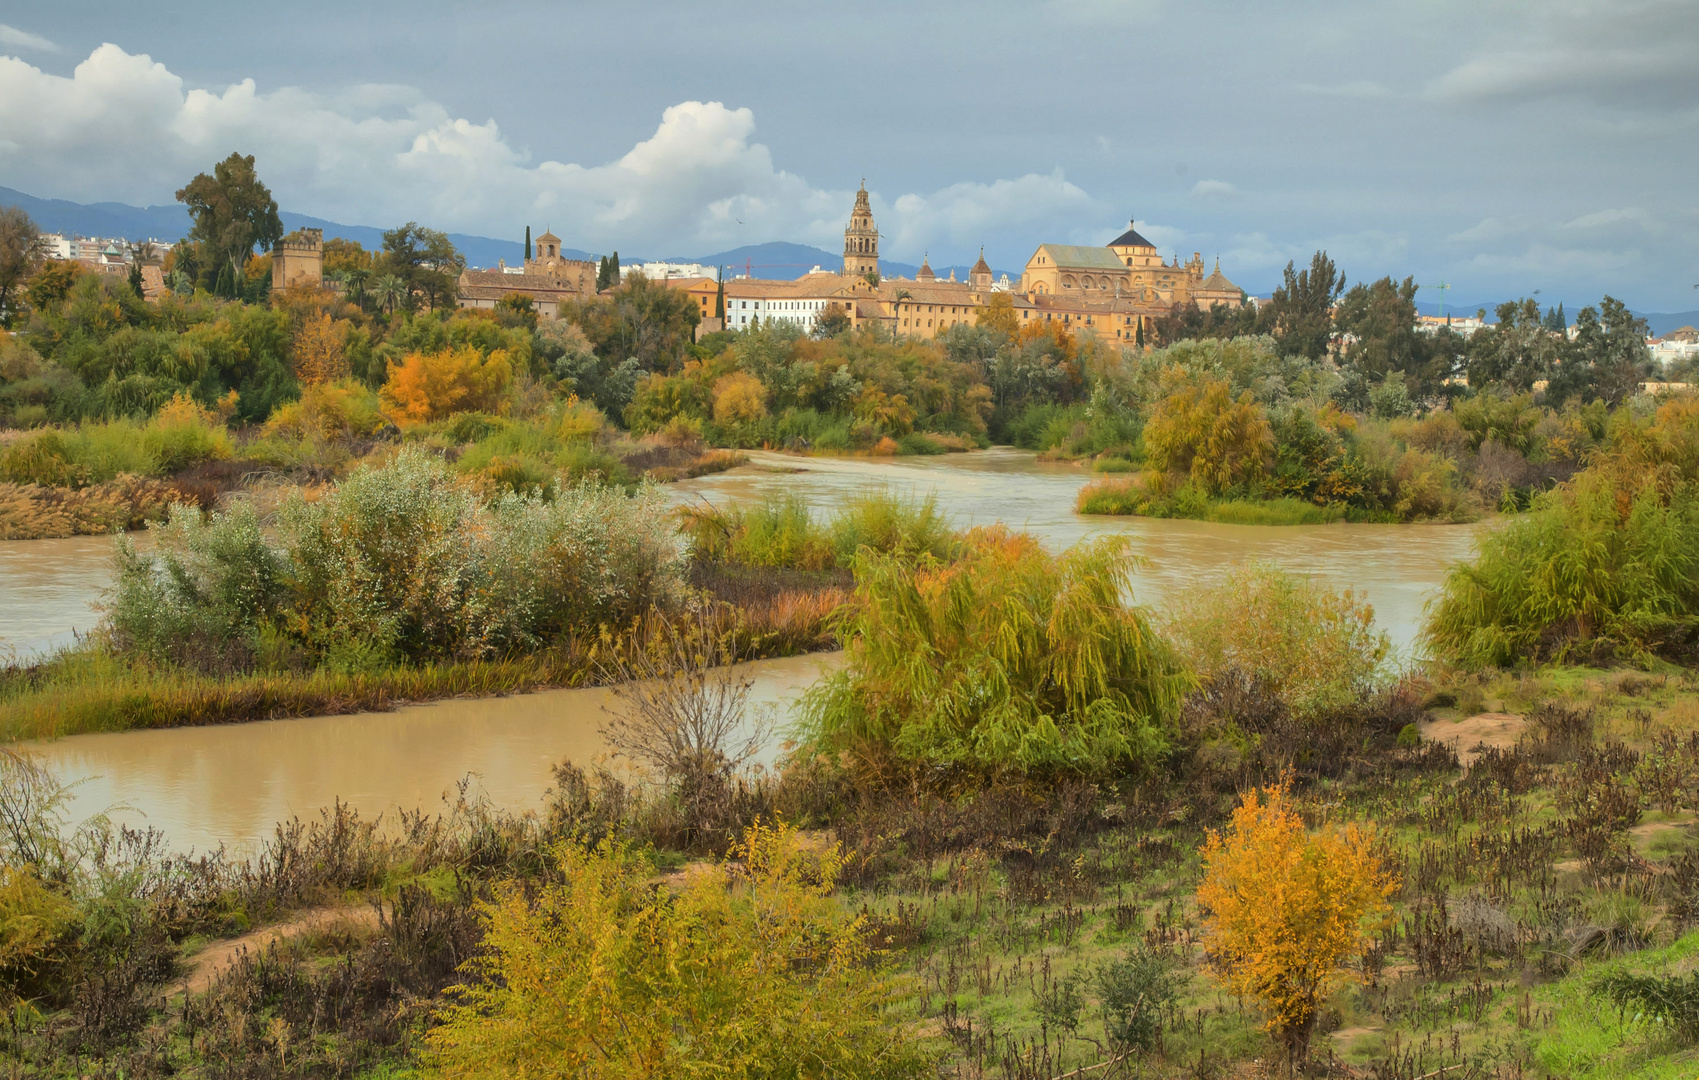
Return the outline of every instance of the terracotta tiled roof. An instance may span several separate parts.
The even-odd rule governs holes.
[[[1049,244],[1043,244],[1040,248],[1054,265],[1064,269],[1079,268],[1097,270],[1125,270],[1118,256],[1107,247]]]
[[[558,299],[563,297],[580,295],[580,290],[571,282],[547,275],[533,274],[513,274],[498,270],[466,270],[458,278],[459,295],[466,299],[497,299],[515,293],[527,293],[540,299]]]

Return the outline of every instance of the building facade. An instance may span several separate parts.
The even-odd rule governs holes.
[[[520,269],[500,265],[494,269],[470,269],[463,271],[458,280],[459,307],[493,310],[507,295],[528,295],[541,316],[558,318],[562,304],[596,295],[597,264],[589,261],[566,258],[561,253],[561,238],[547,231],[535,240],[532,251]]]

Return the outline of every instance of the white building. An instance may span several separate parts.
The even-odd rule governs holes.
[[[1653,360],[1666,367],[1673,362],[1684,361],[1699,354],[1699,331],[1691,326],[1685,326],[1661,337],[1647,340]]]
[[[686,263],[649,262],[622,267],[622,272],[638,271],[651,281],[690,278],[704,278],[717,281],[719,277],[719,267],[706,267],[701,264]]]

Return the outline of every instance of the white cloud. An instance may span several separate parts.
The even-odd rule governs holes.
[[[0,22],[0,47],[10,47],[56,53],[60,51],[59,47],[49,39]]]
[[[1368,80],[1356,80],[1337,84],[1297,83],[1296,88],[1301,92],[1318,96],[1333,97],[1354,100],[1371,100],[1388,98],[1394,96],[1392,90],[1380,83]]]
[[[550,226],[573,246],[673,254],[776,239],[806,240],[835,247],[854,192],[820,188],[775,165],[767,146],[754,141],[754,113],[717,102],[685,101],[666,109],[653,133],[615,161],[589,165],[551,159],[536,162],[507,141],[496,121],[461,118],[407,86],[363,86],[331,96],[288,87],[263,93],[250,78],[219,91],[189,87],[164,65],[106,43],[63,78],[10,57],[0,63],[0,183],[43,196],[161,203],[192,176],[233,151],[257,155],[257,168],[284,208],[350,223],[386,225],[412,219],[453,231],[508,235],[527,223]],[[950,185],[929,194],[912,193],[874,201],[878,221],[897,257],[948,244],[965,251],[1015,227],[1054,232],[1096,211],[1094,201],[1057,169],[1050,174]]]
[[[1580,216],[1563,224],[1562,228],[1580,230],[1627,224],[1633,224],[1645,229],[1651,230],[1657,227],[1646,210],[1642,208],[1631,207],[1629,208],[1611,208]]]
[[[1205,179],[1197,182],[1191,189],[1192,194],[1202,197],[1211,198],[1229,197],[1238,194],[1235,186],[1229,182],[1212,179]]]

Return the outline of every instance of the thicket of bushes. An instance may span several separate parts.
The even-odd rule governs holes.
[[[1541,660],[1691,658],[1699,644],[1699,403],[1687,398],[1662,405],[1648,422],[1620,413],[1613,420],[1610,443],[1581,474],[1536,501],[1532,511],[1483,538],[1475,561],[1454,567],[1431,613],[1426,639],[1437,657],[1469,668]]]
[[[506,492],[484,500],[457,481],[440,459],[405,449],[383,467],[363,467],[315,500],[295,496],[281,508],[277,543],[264,536],[255,510],[244,504],[204,519],[196,509],[175,510],[151,553],[143,555],[122,543],[110,623],[113,645],[121,652],[205,670],[285,669],[322,664],[344,670],[373,670],[398,663],[490,657],[533,650],[575,632],[628,624],[653,609],[667,610],[682,602],[685,549],[671,528],[659,496],[647,488],[632,496],[597,485],[566,488],[547,500],[535,492]]]

